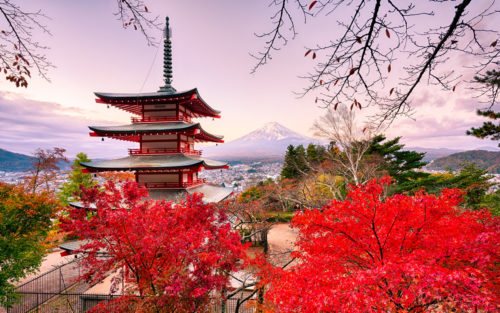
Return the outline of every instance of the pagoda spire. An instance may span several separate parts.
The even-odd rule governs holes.
[[[170,39],[172,34],[171,30],[169,26],[169,18],[167,15],[166,20],[166,25],[164,31],[164,56],[163,69],[164,67],[163,73],[165,85],[160,88],[159,92],[170,92],[172,93],[177,91],[172,85],[172,80],[173,75],[172,68],[172,56],[171,41]]]

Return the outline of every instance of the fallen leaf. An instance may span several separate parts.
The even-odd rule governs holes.
[[[308,50],[305,54],[304,56],[306,56],[310,54],[311,50]]]
[[[361,44],[361,38],[360,37],[356,37],[356,41]]]
[[[314,7],[317,2],[318,1],[314,1],[310,4],[309,9],[310,10]]]
[[[337,58],[337,62],[340,62],[340,58]]]
[[[453,92],[455,92],[456,86],[456,84],[452,89]]]
[[[389,39],[390,37],[390,33],[388,29],[386,29],[386,35]]]
[[[316,57],[316,53],[314,52],[312,56],[312,59],[315,59]]]
[[[495,42],[492,42],[490,46],[493,47],[495,47],[497,44],[497,40],[493,41]]]
[[[357,69],[357,67],[355,67],[350,70],[350,74],[348,75],[350,75],[354,74]]]
[[[388,67],[387,71],[388,69],[388,72],[391,72],[391,64],[389,64]]]
[[[339,80],[340,79],[337,79],[334,84],[334,86],[337,85],[337,84]]]
[[[394,88],[391,88],[390,93],[391,96],[394,90]]]
[[[144,8],[147,13],[148,11],[148,9],[146,5]]]
[[[323,80],[321,80],[319,82],[321,86],[323,84]]]
[[[334,110],[338,109],[337,108],[339,103],[337,102],[334,107]]]

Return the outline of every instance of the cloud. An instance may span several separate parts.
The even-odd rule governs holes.
[[[127,143],[108,140],[101,142],[99,138],[89,137],[88,125],[102,124],[107,125],[112,124],[105,121],[97,121],[88,119],[83,110],[73,107],[69,108],[53,102],[45,102],[23,98],[11,93],[0,92],[0,128],[2,132],[0,139],[0,148],[19,153],[30,154],[39,148],[61,147],[66,149],[68,157],[72,157],[79,152],[85,152],[94,157],[114,157],[126,155],[126,147],[132,147],[134,143]]]

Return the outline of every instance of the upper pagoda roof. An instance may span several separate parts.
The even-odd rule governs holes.
[[[195,116],[200,117],[220,117],[220,111],[209,106],[201,97],[196,87],[188,91],[178,92],[161,91],[148,93],[111,93],[95,92],[94,94],[98,97],[97,102],[109,104],[129,112],[140,115],[145,104],[161,104],[176,103],[181,104],[190,109]]]
[[[81,165],[92,171],[122,171],[145,170],[153,170],[170,169],[187,168],[197,166],[202,166],[207,169],[215,169],[227,167],[227,163],[197,157],[187,156],[183,154],[166,154],[162,155],[134,156],[129,156],[124,158],[91,162],[82,162]]]
[[[116,126],[89,126],[89,129],[95,132],[95,136],[109,136],[113,137],[113,135],[132,135],[129,140],[136,141],[133,135],[142,134],[152,134],[173,132],[192,131],[194,132],[188,135],[195,136],[195,139],[202,141],[223,142],[223,136],[215,135],[209,133],[204,130],[198,122],[194,124],[183,122],[170,122],[168,123],[138,123]]]

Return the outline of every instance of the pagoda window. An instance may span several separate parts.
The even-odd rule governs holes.
[[[142,140],[143,138],[143,142],[161,140],[177,140],[177,136],[173,134],[171,135],[143,135]]]
[[[168,174],[161,173],[155,174],[143,174],[139,173],[137,174],[138,178],[138,182],[141,184],[148,183],[157,183],[166,182],[177,183],[179,179],[179,175],[178,173]]]
[[[152,111],[160,109],[176,109],[176,105],[174,104],[145,104],[144,107],[144,111],[147,111],[152,110]]]
[[[183,175],[183,179],[182,182],[184,183],[188,182],[188,174],[184,173],[185,174],[181,174]]]
[[[142,147],[144,152],[145,151],[148,149],[154,148],[157,149],[161,148],[172,149],[176,149],[177,147],[177,143],[174,141],[161,141],[155,142],[157,141],[153,142],[143,142]]]
[[[188,139],[189,138],[185,135],[181,135],[180,138],[182,141],[187,141]]]
[[[173,118],[177,116],[177,112],[174,110],[160,110],[156,111],[144,111],[144,117],[168,117]]]

